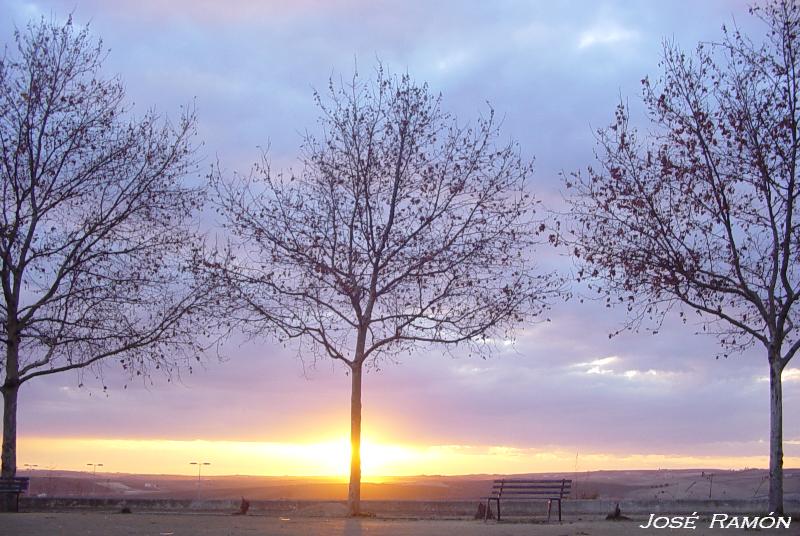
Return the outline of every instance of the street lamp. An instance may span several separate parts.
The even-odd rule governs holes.
[[[47,492],[51,493],[54,488],[53,481],[53,472],[55,468],[55,466],[53,465],[50,465],[43,468],[48,471],[47,482]]]
[[[198,469],[198,480],[197,485],[199,489],[200,486],[201,474],[201,470],[202,466],[208,466],[212,464],[209,462],[205,462],[193,461],[188,463],[190,463],[190,465],[197,465]]]
[[[98,467],[103,467],[103,463],[88,463],[85,465],[92,467],[93,467],[91,488],[94,488],[95,484],[94,482],[96,479],[96,471]],[[92,494],[96,493],[93,489]]]
[[[85,465],[90,466],[94,467],[93,468],[93,479],[96,475],[97,466],[98,467],[103,467],[103,464],[101,463],[88,463]]]

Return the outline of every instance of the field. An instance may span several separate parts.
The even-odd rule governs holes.
[[[346,497],[347,483],[338,479],[242,476],[205,476],[198,482],[197,477],[161,475],[140,475],[100,473],[94,476],[88,473],[52,471],[31,471],[20,475],[31,476],[30,496],[51,497],[85,497],[183,499],[238,499],[245,497],[251,500],[287,499],[292,500],[340,500]],[[634,471],[611,471],[526,475],[547,478],[572,478],[574,483],[572,498],[587,499],[651,500],[752,499],[765,498],[767,493],[766,471],[755,469],[734,471],[700,469],[696,470]],[[497,475],[468,475],[464,476],[428,476],[384,478],[379,482],[365,482],[361,496],[367,500],[471,500],[486,494]],[[800,469],[786,469],[785,474],[785,495],[787,499],[800,499]]]

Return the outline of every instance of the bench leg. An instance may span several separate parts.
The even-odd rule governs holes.
[[[562,521],[562,513],[561,506],[562,502],[561,499],[558,499],[558,511],[559,523],[563,522]]]
[[[550,499],[548,499],[547,504],[548,508],[547,515],[547,521],[549,524],[551,516],[551,512],[552,500]]]
[[[484,520],[484,521],[488,520],[490,512],[490,506],[492,501],[495,501],[497,505],[497,513],[498,517],[497,518],[499,522],[500,511],[499,500],[500,499],[494,498],[491,498],[487,499],[487,506],[485,511]]]

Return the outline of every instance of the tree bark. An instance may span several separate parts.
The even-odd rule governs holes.
[[[361,411],[362,405],[361,401],[362,381],[362,363],[358,361],[351,366],[351,433],[350,437],[351,443],[351,452],[350,475],[348,498],[348,514],[351,516],[357,516],[361,514],[360,506],[361,484],[361,458],[360,454],[361,438]]]
[[[0,478],[12,478],[16,476],[17,403],[20,384],[19,379],[19,338],[16,323],[12,318],[8,323],[6,335],[8,341],[6,347],[5,365],[6,371],[4,382],[1,389],[3,397],[3,423],[2,450],[0,456]],[[0,512],[7,512],[16,511],[16,499],[13,494],[0,494]]]
[[[770,476],[769,493],[769,511],[777,515],[783,515],[784,510],[783,495],[783,458],[782,407],[782,381],[781,377],[783,366],[779,357],[771,355],[770,360],[770,451],[769,472]]]
[[[16,470],[16,436],[17,414],[17,403],[19,386],[15,385],[11,386],[7,384],[3,389],[3,431],[2,454],[2,468],[1,472],[2,478],[14,478]]]
[[[3,398],[3,426],[2,449],[2,467],[0,474],[3,478],[14,478],[16,471],[16,436],[17,414],[17,403],[19,383],[11,383],[7,380],[2,390]],[[0,512],[10,512],[15,510],[16,501],[14,495],[10,493],[0,493]]]

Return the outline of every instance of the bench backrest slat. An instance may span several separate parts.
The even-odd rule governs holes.
[[[512,489],[514,488],[537,489],[560,489],[563,487],[570,487],[570,484],[563,485],[560,483],[555,485],[537,484],[525,484],[508,483],[504,484],[498,484],[493,486],[496,488]]]
[[[496,484],[556,484],[561,485],[562,481],[567,484],[572,484],[572,480],[565,479],[563,480],[523,480],[515,478],[512,479],[508,478],[502,478],[493,482]]]
[[[545,498],[562,499],[566,497],[570,494],[572,481],[567,479],[555,480],[544,480],[540,479],[536,480],[516,479],[500,479],[493,482],[491,495],[498,497],[509,496],[516,499],[529,498]]]
[[[29,486],[29,477],[16,477],[9,479],[0,479],[0,492],[22,493],[28,490]]]

